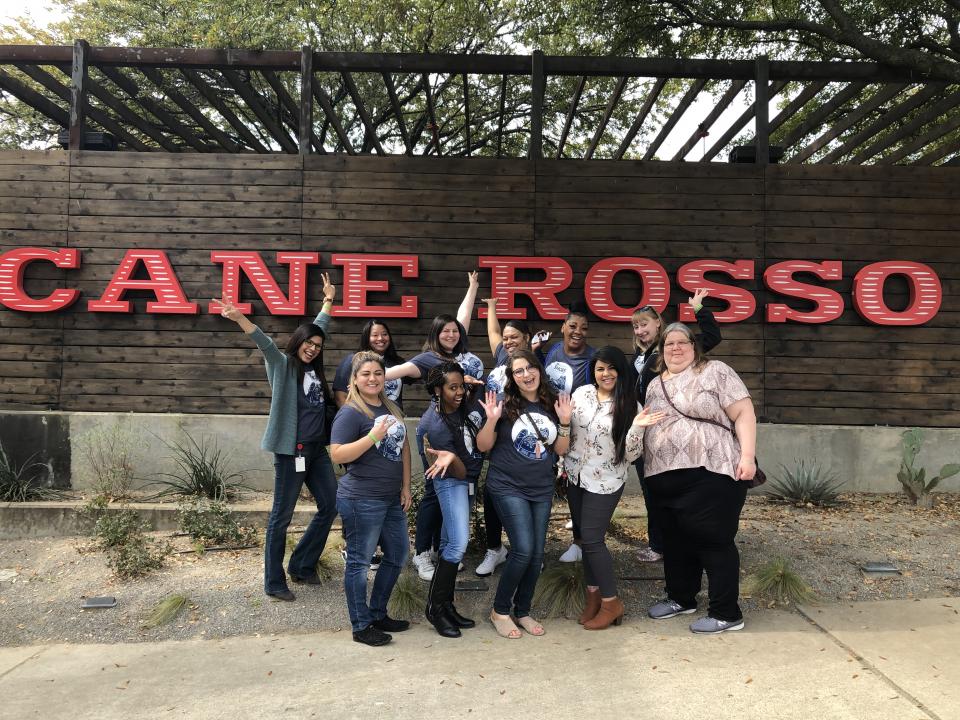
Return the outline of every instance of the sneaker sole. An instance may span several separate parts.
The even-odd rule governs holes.
[[[647,614],[649,618],[656,620],[668,619],[682,615],[693,614],[697,612],[696,608],[692,608],[690,609],[684,609],[671,614],[654,616],[648,612]]]
[[[722,629],[705,631],[706,630],[693,630],[691,627],[691,632],[695,634],[705,634],[710,635],[721,634],[730,631],[738,631],[744,629],[745,623],[741,621],[740,623],[726,627]]]

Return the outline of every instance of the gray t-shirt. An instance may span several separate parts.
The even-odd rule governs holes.
[[[372,446],[354,461],[346,464],[347,473],[340,479],[337,492],[338,497],[353,499],[386,499],[399,497],[402,485],[403,470],[402,451],[407,438],[403,419],[398,417],[379,446]],[[331,445],[347,444],[367,436],[380,416],[389,415],[386,406],[367,405],[376,418],[370,418],[350,405],[345,405],[338,412],[331,431]]]
[[[551,448],[557,437],[557,426],[555,416],[539,403],[526,403],[525,410],[515,422],[503,415],[497,424],[495,444],[489,454],[489,465],[486,482],[490,493],[522,497],[531,501],[551,500],[554,490],[554,466],[558,458]],[[540,441],[531,424],[531,418],[539,430]]]

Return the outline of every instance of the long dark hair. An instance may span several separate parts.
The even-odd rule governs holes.
[[[295,370],[298,382],[302,384],[304,375],[308,370],[313,370],[320,380],[325,401],[329,403],[334,401],[325,375],[323,348],[319,350],[316,357],[308,364],[302,363],[298,352],[302,344],[314,336],[319,336],[326,341],[326,333],[321,327],[312,323],[307,323],[299,326],[291,335],[285,347],[285,353],[288,359],[289,366]]]
[[[465,346],[467,334],[465,329],[461,323],[454,317],[448,314],[442,314],[435,317],[429,329],[426,341],[423,348],[424,351],[431,351],[442,357],[448,358],[452,358],[465,351]],[[441,345],[439,340],[439,336],[445,326],[452,322],[456,324],[460,334],[458,343],[449,354]]]
[[[542,364],[536,354],[529,350],[517,350],[510,354],[507,364],[506,381],[504,387],[504,412],[511,422],[518,420],[523,411],[524,404],[528,401],[522,395],[513,375],[513,362],[518,359],[526,360],[530,366],[538,370],[540,380],[537,400],[549,415],[555,416],[554,407],[557,397],[547,377]]]
[[[456,438],[462,437],[465,429],[470,433],[476,448],[476,438],[479,428],[469,417],[468,410],[468,401],[474,394],[469,391],[465,392],[464,398],[456,412],[449,414],[444,412],[441,398],[442,388],[447,380],[446,376],[451,373],[459,374],[462,383],[465,374],[462,367],[457,363],[450,361],[446,361],[430,369],[425,382],[426,388],[435,405],[436,412],[448,427]],[[456,422],[449,416],[456,415]]]
[[[398,353],[393,341],[393,334],[386,322],[375,318],[369,320],[363,327],[360,333],[359,344],[359,352],[367,351],[378,352],[371,347],[370,340],[370,336],[375,325],[380,325],[385,329],[390,338],[390,342],[385,351],[381,353],[387,366],[391,367],[400,364],[404,362]]]
[[[618,372],[613,394],[613,419],[611,433],[615,448],[614,464],[619,465],[625,461],[626,441],[627,433],[637,413],[636,391],[625,354],[618,348],[613,346],[604,346],[597,349],[589,364],[589,377],[594,386],[598,386],[595,370],[597,362],[601,361],[613,367]]]

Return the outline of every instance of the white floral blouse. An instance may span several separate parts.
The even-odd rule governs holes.
[[[587,491],[598,494],[608,494],[616,492],[624,485],[629,465],[641,455],[643,440],[644,428],[631,426],[627,432],[624,462],[614,464],[615,447],[612,435],[613,401],[599,402],[597,395],[597,387],[585,384],[573,393],[574,408],[571,419],[570,449],[563,459],[571,482]]]

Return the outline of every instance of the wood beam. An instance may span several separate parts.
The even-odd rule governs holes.
[[[423,72],[422,77],[426,103],[427,115],[429,120],[431,131],[431,140],[427,145],[422,155],[428,155],[432,144],[435,148],[437,156],[441,156],[441,150],[439,140],[439,129],[434,106],[433,95],[428,74]]]
[[[73,46],[72,61],[70,76],[71,80],[70,107],[69,138],[69,151],[76,151],[82,150],[84,146],[85,119],[87,108],[87,99],[86,95],[88,83],[89,46],[85,40],[76,40]]]
[[[827,118],[845,104],[859,95],[867,85],[863,83],[850,83],[831,98],[822,104],[809,114],[800,125],[792,129],[778,144],[782,145],[785,151],[792,147],[821,124]]]
[[[325,90],[320,85],[314,76],[312,79],[312,88],[315,98],[319,103],[324,113],[326,118],[333,127],[341,145],[349,155],[355,155],[356,153],[335,111],[334,104]]]
[[[695,81],[683,96],[671,115],[666,122],[645,153],[643,159],[647,161],[651,159],[687,109],[705,85],[706,79],[701,78]]]
[[[589,145],[584,159],[591,159],[608,124],[614,109],[622,94],[629,78],[625,76],[621,76],[618,80],[613,93],[609,99],[603,114]]]
[[[770,133],[773,134],[788,120],[792,117],[821,91],[828,83],[824,81],[818,81],[806,85],[797,96],[790,100],[770,122]]]
[[[701,158],[698,162],[709,162],[733,139],[737,136],[754,116],[756,99],[729,127],[721,136]],[[782,90],[787,84],[785,81],[778,81],[768,84],[768,98],[772,98]]]
[[[376,128],[372,122],[368,112],[351,73],[348,71],[341,71],[341,77],[345,87],[359,115],[360,119],[365,131],[365,143],[369,140],[380,155],[387,155],[377,135]]]
[[[403,114],[391,73],[384,71],[381,74],[387,89],[394,116],[397,122],[401,138],[405,147],[405,154],[412,155],[412,146],[407,128],[403,118]]]
[[[766,55],[755,58],[755,90],[756,94],[755,103],[755,164],[765,166],[769,164],[770,155],[769,150],[770,131],[769,122],[769,61]]]
[[[269,151],[250,130],[244,121],[239,118],[226,104],[220,97],[216,89],[209,84],[200,73],[188,68],[179,69],[183,75],[234,129],[243,140],[255,151],[259,153],[268,153]]]
[[[733,100],[743,89],[748,81],[745,80],[735,80],[708,115],[698,126],[697,130],[693,132],[681,148],[671,160],[675,162],[682,161],[695,145],[697,141],[706,135],[712,126]]]
[[[43,95],[34,90],[14,77],[0,70],[0,88],[10,93],[23,102],[64,128],[69,128],[69,111],[59,106]]]
[[[614,160],[620,160],[623,156],[636,136],[646,118],[649,114],[660,95],[666,83],[667,78],[658,78],[653,85],[644,102],[637,116],[623,139],[618,149],[614,155]]]
[[[943,158],[956,153],[960,151],[960,137],[955,139],[929,151],[911,164],[915,165],[930,165]]]
[[[947,121],[934,125],[919,137],[910,142],[905,144],[889,155],[879,159],[875,164],[879,165],[891,165],[908,156],[920,151],[943,136],[960,128],[960,112],[954,112]]]
[[[325,153],[324,149],[315,136],[313,128],[313,96],[311,88],[313,73],[313,49],[309,46],[303,46],[301,52],[299,122],[298,147],[301,155],[309,155],[311,151],[311,141],[318,152]]]
[[[956,91],[925,108],[908,122],[902,125],[895,131],[882,138],[878,139],[865,149],[858,153],[850,162],[854,163],[862,163],[890,147],[901,140],[910,136],[921,128],[960,104],[960,91]]]
[[[311,143],[321,153],[326,153],[312,128],[312,93],[310,99],[310,117],[304,127],[301,117],[303,109],[302,104],[295,101],[274,71],[270,70],[262,70],[261,73],[273,90],[282,104],[288,111],[288,124],[298,138],[298,149],[301,154],[309,154]],[[305,145],[299,144],[301,139],[305,141]]]
[[[158,70],[144,66],[140,70],[154,85],[185,112],[225,151],[231,153],[239,152],[238,146],[218,127],[205,116],[194,104],[174,87],[164,82],[163,78]]]
[[[465,123],[464,121],[465,143],[465,154],[467,157],[471,156],[471,121],[470,112],[469,83],[467,74],[463,72],[462,77]]]
[[[546,82],[546,77],[544,69],[544,55],[542,51],[536,49],[531,56],[531,103],[530,126],[531,132],[527,156],[531,159],[539,159],[543,157],[543,111]]]
[[[497,142],[496,149],[496,157],[500,158],[502,155],[502,143],[504,128],[505,116],[505,106],[507,87],[507,75],[503,73],[501,83],[498,116]]]
[[[558,142],[556,158],[559,159],[563,157],[563,150],[585,86],[586,80],[586,76],[581,76],[578,81],[566,115],[564,125]]]
[[[231,87],[235,89],[267,130],[272,138],[277,141],[283,151],[293,154],[298,152],[297,147],[286,132],[275,120],[264,104],[261,97],[249,82],[243,80],[233,68],[221,68],[220,72]]]

